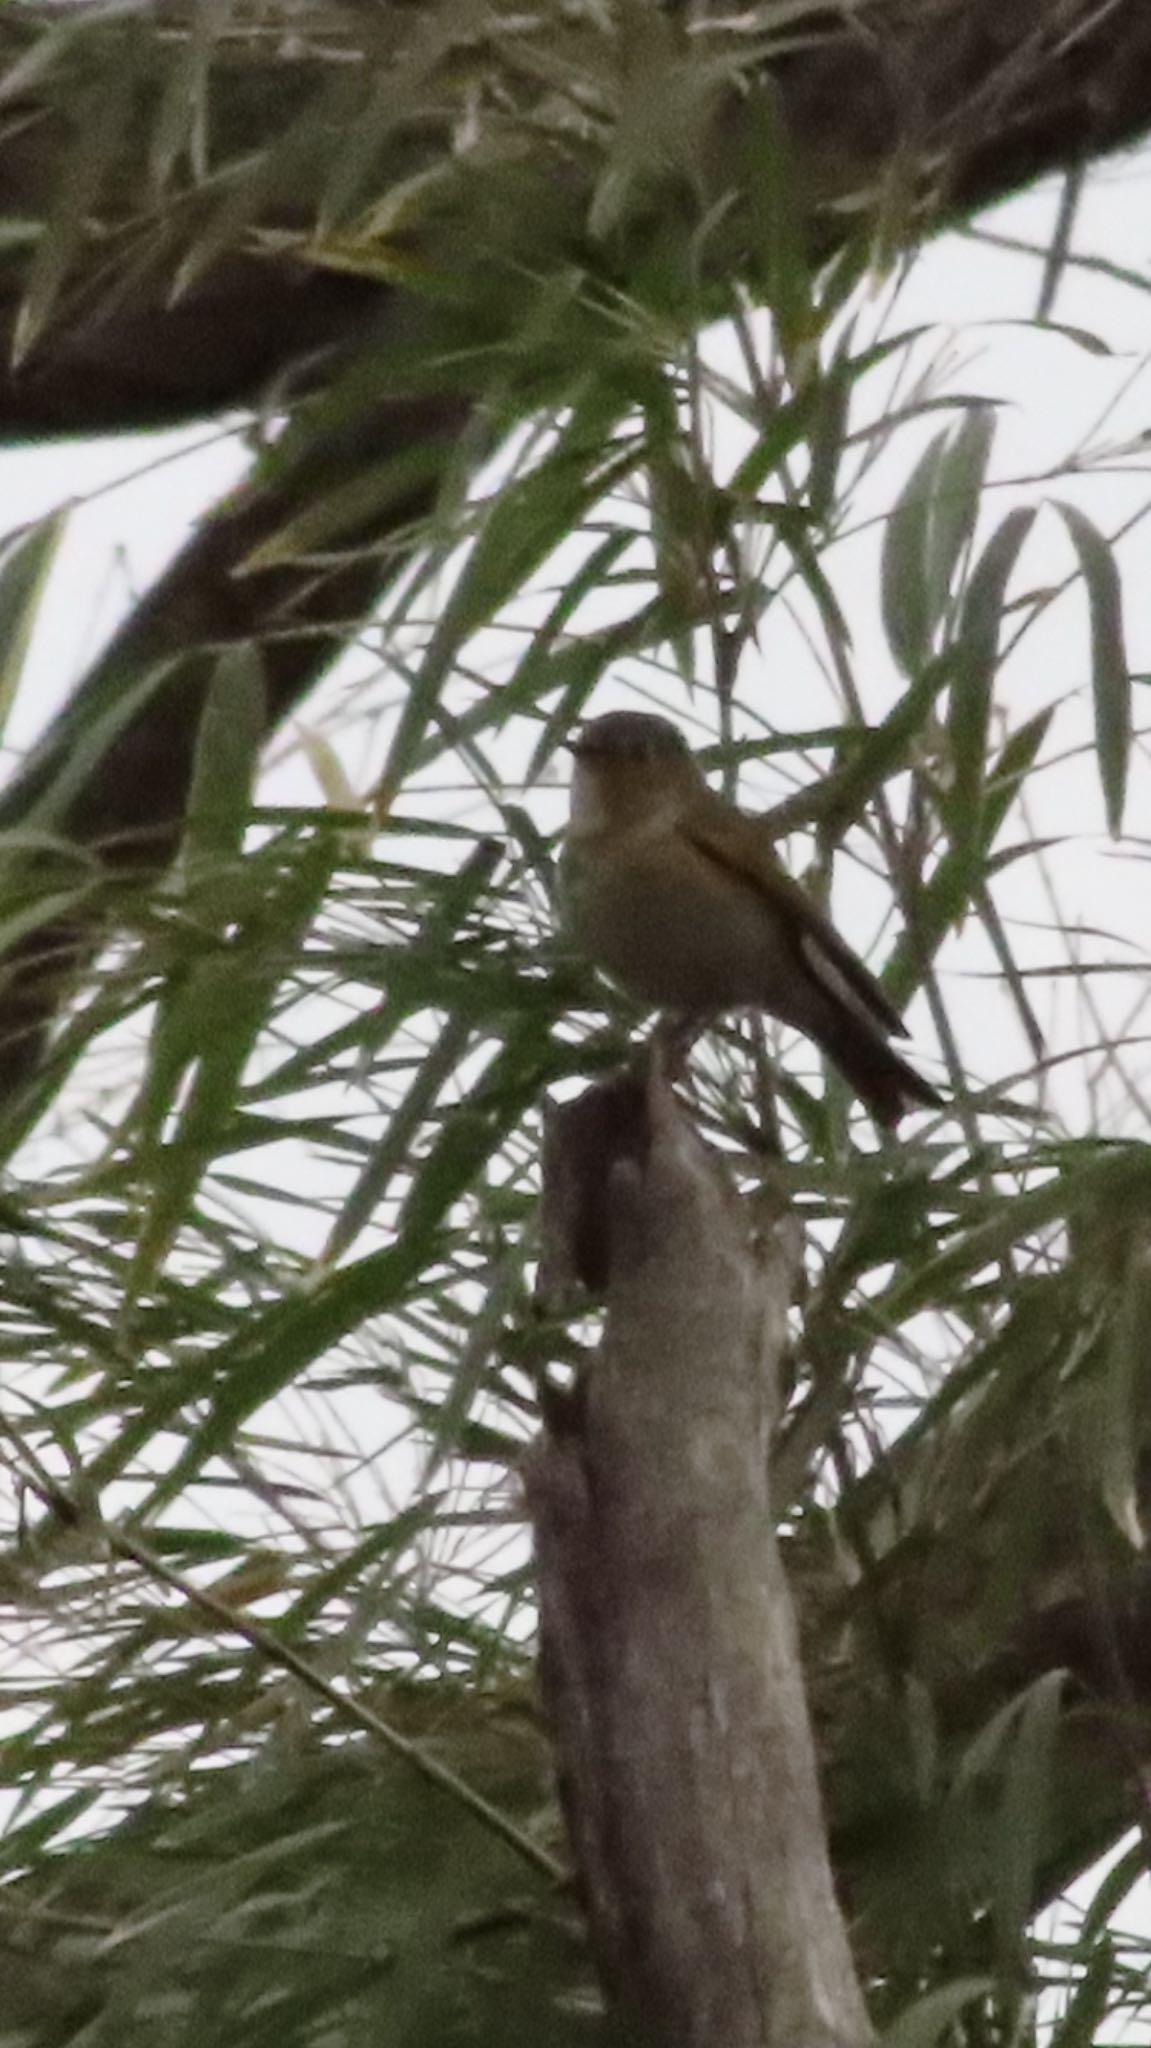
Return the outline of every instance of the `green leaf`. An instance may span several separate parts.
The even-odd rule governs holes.
[[[812,788],[786,800],[768,816],[781,831],[793,829],[800,822],[813,822],[827,841],[839,840],[850,825],[859,821],[886,781],[908,768],[918,740],[928,725],[935,702],[948,682],[950,670],[946,658],[930,661],[877,727],[843,735],[854,742],[844,763]]]
[[[1052,1773],[1066,1681],[1063,1670],[1046,1671],[1019,1701],[1011,1745],[1003,1759],[1003,1797],[993,1856],[994,1886],[992,1906],[1003,1973],[1007,1979],[1020,1975],[1026,1929],[1038,1903],[1038,1877],[1046,1839],[1049,1803],[1052,1791]]]
[[[935,633],[947,614],[961,557],[972,542],[979,514],[996,424],[995,409],[989,405],[966,408],[957,429],[942,444],[934,471],[926,546],[927,607],[930,632]]]
[[[199,727],[188,800],[182,857],[187,880],[193,884],[201,870],[234,861],[242,851],[261,747],[267,731],[267,696],[263,658],[258,648],[245,642],[221,655],[208,688]]]
[[[338,856],[338,842],[317,836],[280,875],[274,875],[266,894],[251,894],[245,916],[235,918],[235,929],[172,980],[158,1006],[147,1074],[132,1121],[142,1141],[153,1184],[142,1215],[125,1295],[130,1306],[152,1285],[182,1226],[205,1169],[222,1146],[248,1059],[267,1020],[285,964],[313,920]],[[174,1111],[175,1126],[161,1144],[163,1125]]]
[[[1037,759],[1055,715],[1054,707],[1048,707],[1027,721],[1008,737],[997,759],[988,771],[985,787],[985,820],[991,841],[1004,821],[1017,793]]]
[[[1103,1500],[1118,1529],[1136,1551],[1147,1544],[1141,1509],[1140,1473],[1147,1439],[1141,1420],[1147,1410],[1148,1384],[1146,1337],[1151,1306],[1151,1262],[1136,1248],[1128,1260],[1106,1350],[1099,1393],[1098,1442],[1099,1474]]]
[[[446,1020],[436,1042],[418,1068],[407,1092],[393,1107],[386,1131],[343,1202],[325,1242],[316,1267],[317,1274],[336,1264],[385,1200],[394,1176],[410,1167],[412,1147],[440,1097],[461,1064],[474,1037],[474,1027],[469,1017],[457,1013]]]
[[[891,652],[905,676],[916,678],[931,652],[932,626],[926,548],[933,481],[947,435],[937,435],[922,454],[887,520],[881,560],[881,604],[884,629]]]
[[[385,810],[411,764],[433,716],[438,698],[467,639],[490,621],[600,499],[632,473],[642,456],[640,442],[604,454],[583,442],[584,423],[577,419],[548,456],[525,476],[505,483],[492,500],[409,688],[382,780],[382,803]]]
[[[609,533],[591,552],[587,560],[565,584],[546,619],[532,635],[523,656],[499,696],[496,706],[484,706],[490,718],[494,710],[502,722],[513,713],[533,710],[556,688],[558,655],[559,666],[570,665],[575,649],[585,647],[589,641],[600,650],[599,659],[589,663],[588,692],[611,656],[615,640],[602,634],[583,634],[576,640],[564,640],[565,632],[576,612],[589,596],[609,586],[612,571],[619,558],[634,545],[634,535],[626,530]],[[538,775],[544,756],[538,743],[528,775],[529,782]]]
[[[441,1234],[450,1208],[476,1186],[490,1159],[538,1091],[548,1022],[529,1014],[517,1019],[467,1098],[447,1115],[426,1157],[414,1162],[392,1245],[323,1275],[311,1296],[277,1303],[216,1351],[211,1364],[216,1390],[206,1420],[189,1433],[183,1455],[152,1496],[151,1511],[171,1499],[265,1402],[270,1401],[310,1365],[368,1318],[396,1307],[443,1251]],[[204,1363],[199,1360],[194,1372],[175,1377],[165,1392],[165,1404],[174,1414],[189,1399],[201,1400],[206,1393]]]
[[[66,836],[63,823],[75,799],[85,788],[105,753],[153,695],[171,683],[180,665],[176,657],[142,667],[114,664],[100,675],[101,688],[71,700],[34,749],[23,772],[10,791],[0,793],[0,830],[18,828],[22,833]]]
[[[1057,504],[1078,554],[1087,589],[1090,620],[1096,748],[1109,832],[1113,838],[1121,834],[1132,733],[1131,679],[1124,635],[1121,581],[1113,549],[1093,522],[1075,506],[1062,501]]]
[[[1072,1164],[1044,1182],[1017,1193],[954,1238],[915,1270],[896,1277],[881,1300],[883,1317],[896,1324],[923,1308],[957,1301],[976,1275],[999,1260],[1031,1234],[1098,1208],[1100,1202],[1115,1205],[1115,1213],[1123,1213],[1127,1205],[1146,1206],[1151,1200],[1151,1148],[1136,1144],[1086,1148],[1072,1155]]]
[[[1100,2028],[1114,2000],[1116,1987],[1116,1949],[1111,1939],[1103,1936],[1088,1956],[1085,1968],[1075,1987],[1066,2011],[1050,2037],[1050,2048],[1097,2048],[1102,2039]]]
[[[993,686],[999,659],[999,637],[1007,586],[1023,544],[1035,520],[1034,509],[1018,508],[1008,514],[987,545],[967,585],[953,656],[954,664],[948,728],[952,781],[945,808],[952,844],[974,852],[985,845],[983,806]]]
[[[888,519],[881,565],[881,590],[884,627],[894,657],[906,675],[916,676],[931,654],[951,605],[956,572],[975,531],[995,427],[994,408],[978,403],[966,407],[958,428],[936,435],[922,454]]]
[[[975,818],[966,820],[950,811],[957,836],[915,895],[913,920],[897,941],[882,977],[898,1008],[904,1006],[923,980],[946,936],[978,905],[989,881],[1007,861],[1034,857],[1044,849],[1029,838],[1019,850],[995,853],[997,835],[1041,750],[1055,713],[1050,707],[1029,720],[1007,739],[998,757],[987,772],[983,800]]]
[[[537,696],[557,692],[555,706],[547,715],[528,768],[527,781],[533,783],[586,708],[589,699],[608,667],[627,656],[647,652],[669,637],[674,622],[668,619],[662,602],[656,601],[614,626],[587,633],[553,652],[539,681]]]
[[[729,487],[730,494],[735,501],[753,500],[769,477],[778,474],[789,453],[801,446],[815,430],[823,391],[822,384],[810,379],[796,395],[768,411],[768,417],[760,423],[756,440],[733,473]]]
[[[207,175],[207,143],[210,109],[209,91],[213,55],[231,20],[234,0],[193,0],[190,23],[183,37],[174,38],[164,72],[163,88],[154,120],[148,156],[151,182],[158,193],[168,184],[180,160],[185,157],[193,177],[201,183]]]
[[[386,513],[398,506],[419,500],[443,479],[450,458],[439,436],[432,434],[425,441],[363,467],[329,490],[315,490],[292,520],[272,533],[246,556],[237,573],[246,577],[306,557],[383,524]]]
[[[69,515],[66,508],[56,510],[8,540],[0,554],[0,732],[2,736],[21,678],[40,606]]]
[[[14,1825],[9,1821],[0,1834],[0,1868],[10,1877],[39,1858],[43,1851],[93,1807],[99,1796],[97,1788],[91,1787],[58,1798],[28,1820]]]
[[[481,1401],[492,1359],[522,1286],[527,1245],[521,1242],[503,1251],[493,1264],[483,1302],[471,1322],[466,1341],[454,1367],[447,1392],[436,1413],[429,1432],[428,1454],[421,1477],[421,1490],[426,1489],[448,1459],[456,1454],[474,1409]]]
[[[79,98],[72,115],[72,139],[61,155],[53,198],[43,234],[35,246],[12,340],[12,364],[20,366],[35,346],[57,304],[59,295],[85,244],[91,220],[131,127],[132,105],[137,89],[141,47],[134,37],[122,47],[120,63],[102,68],[98,82]]]
[[[31,97],[33,87],[40,87],[50,78],[60,59],[78,42],[88,37],[91,49],[98,49],[92,34],[94,23],[91,15],[86,11],[54,23],[51,28],[42,27],[26,51],[7,67],[0,79],[0,108],[14,100]]]
[[[308,179],[314,165],[329,153],[331,136],[353,119],[362,95],[363,81],[357,67],[351,77],[338,67],[306,101],[296,117],[285,121],[257,154],[228,168],[224,197],[202,229],[191,239],[178,271],[173,297],[184,295],[226,251],[234,247],[258,220],[271,214],[277,200],[289,197]]]
[[[765,73],[750,93],[742,113],[747,153],[747,172],[744,187],[749,208],[760,295],[772,314],[782,353],[794,384],[802,385],[807,369],[805,353],[818,328],[806,242],[806,218],[782,93]]]
[[[846,446],[855,367],[847,351],[848,336],[825,376],[813,379],[815,399],[808,438],[809,468],[807,487],[808,502],[813,516],[820,525],[828,524],[834,511],[840,466]]]
[[[903,2012],[898,2019],[882,2036],[882,2048],[932,2048],[953,2038],[954,2025],[965,2008],[988,1997],[993,1987],[989,1978],[970,1977],[960,1979],[928,1993]]]

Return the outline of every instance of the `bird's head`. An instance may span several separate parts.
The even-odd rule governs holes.
[[[654,814],[676,813],[701,785],[701,770],[680,731],[668,721],[653,714],[625,711],[606,714],[585,724],[570,745],[576,764],[572,793],[572,821],[578,830],[634,823]]]

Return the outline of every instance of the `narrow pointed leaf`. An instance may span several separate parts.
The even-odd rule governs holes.
[[[1110,836],[1117,837],[1122,828],[1132,734],[1131,678],[1125,643],[1121,581],[1113,549],[1093,522],[1078,507],[1062,501],[1058,506],[1077,552],[1087,589],[1090,620],[1096,749]]]
[[[1147,1436],[1140,1422],[1147,1409],[1148,1384],[1146,1335],[1151,1307],[1151,1265],[1138,1251],[1130,1258],[1107,1347],[1100,1390],[1097,1443],[1102,1498],[1118,1529],[1135,1550],[1142,1550],[1147,1542],[1140,1502],[1140,1474]]]
[[[67,508],[55,510],[11,541],[0,558],[0,732],[2,736],[22,674],[41,602],[68,517]]]
[[[802,352],[816,330],[811,270],[806,247],[806,216],[781,93],[765,74],[744,111],[750,166],[745,188],[750,209],[757,259],[758,279],[764,302],[771,310],[783,355],[796,382],[803,381]]]
[[[930,627],[934,633],[945,618],[951,599],[957,567],[974,537],[996,425],[994,408],[989,405],[966,409],[956,430],[941,449],[933,476],[926,566],[927,602]]]
[[[912,680],[920,671],[931,652],[931,628],[926,550],[926,538],[933,481],[946,438],[943,433],[934,438],[921,456],[887,521],[881,560],[881,601],[884,630],[892,654],[903,673]]]
[[[74,111],[73,139],[61,158],[51,210],[30,264],[26,289],[17,319],[12,346],[13,361],[17,366],[31,353],[57,303],[62,288],[82,252],[91,219],[130,126],[130,112],[137,85],[137,69],[125,47],[121,64],[106,68],[97,85],[84,95]]]
[[[256,645],[243,644],[222,654],[208,691],[200,722],[188,801],[183,856],[189,878],[201,867],[235,859],[239,855],[250,811],[260,750],[267,731],[267,696],[262,655]]]
[[[953,845],[974,848],[982,839],[981,813],[986,772],[993,687],[999,659],[999,638],[1007,586],[1022,546],[1036,517],[1032,508],[1018,508],[1009,513],[986,546],[967,587],[954,653],[955,665],[948,724],[952,773],[948,815]]]
[[[881,2048],[940,2048],[956,2039],[955,2025],[964,2008],[987,1997],[993,1987],[989,1978],[965,1978],[946,1985],[915,2001],[881,2037]]]
[[[567,436],[556,450],[525,476],[505,486],[494,499],[412,681],[382,781],[385,806],[409,768],[431,720],[441,692],[467,639],[490,620],[604,495],[633,471],[642,455],[638,443],[599,457]]]
[[[1054,1756],[1066,1679],[1062,1669],[1045,1672],[1021,1701],[1013,1739],[1005,1764],[1003,1800],[994,1859],[995,1885],[992,1908],[1004,1976],[1019,1968],[1026,1928],[1037,1904],[1037,1881],[1044,1844]]]

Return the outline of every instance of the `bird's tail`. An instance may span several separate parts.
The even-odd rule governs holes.
[[[937,1092],[908,1062],[895,1052],[878,1030],[864,1031],[857,1017],[843,1014],[817,1034],[823,1049],[878,1122],[885,1127],[893,1129],[912,1106],[942,1107],[942,1100]]]

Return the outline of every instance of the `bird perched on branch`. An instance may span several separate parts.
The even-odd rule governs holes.
[[[640,1001],[696,1021],[738,1008],[759,1008],[810,1036],[834,1063],[880,1124],[893,1127],[911,1105],[940,1106],[938,1094],[887,1042],[906,1029],[884,991],[797,883],[779,865],[766,827],[711,791],[681,733],[665,719],[644,713],[616,712],[590,721],[571,744],[575,757],[570,816],[561,866],[562,923],[574,946]]]

